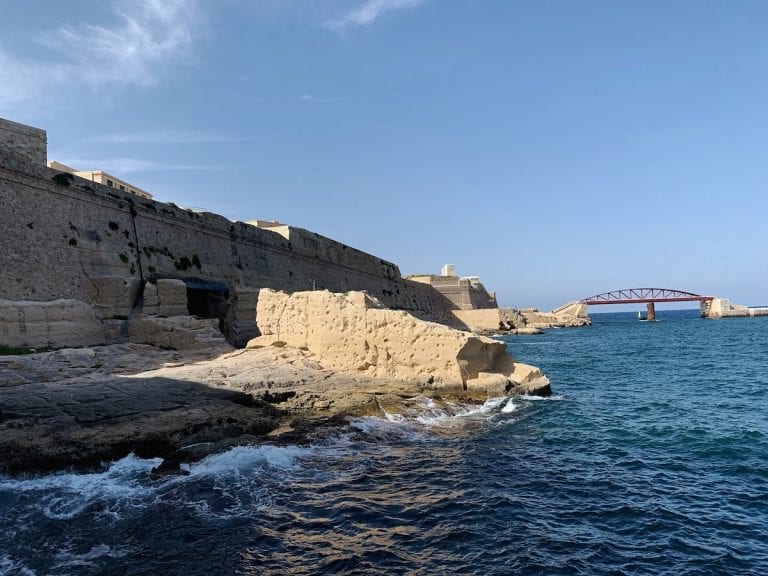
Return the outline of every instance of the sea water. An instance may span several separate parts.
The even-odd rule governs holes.
[[[348,427],[303,446],[240,447],[187,466],[188,475],[152,480],[150,470],[159,462],[129,456],[97,472],[0,479],[0,575],[159,574],[597,574],[742,575],[768,572],[768,318],[701,320],[693,311],[661,312],[657,323],[638,322],[634,313],[595,315],[592,327],[548,331],[545,335],[504,337],[510,351],[520,360],[540,366],[552,378],[553,398],[494,399],[479,407],[462,407],[446,412],[427,400],[412,414],[352,421]]]

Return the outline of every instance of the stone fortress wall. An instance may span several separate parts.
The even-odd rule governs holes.
[[[449,301],[452,309],[461,310],[489,309],[498,307],[495,294],[488,292],[476,277],[466,278],[461,278],[454,276],[420,275],[418,276],[408,276],[409,280],[426,284],[432,287]]]
[[[6,120],[0,118],[0,158],[2,166],[17,170],[22,170],[45,166],[47,161],[47,135],[44,130]]]
[[[4,241],[0,261],[3,272],[0,284],[0,300],[48,302],[64,298],[92,304],[105,320],[122,320],[142,310],[147,282],[152,286],[154,311],[163,292],[179,280],[187,286],[190,313],[219,318],[230,341],[241,344],[257,334],[255,313],[258,290],[265,287],[289,291],[328,289],[336,293],[363,289],[387,306],[427,316],[441,313],[440,300],[428,286],[403,279],[397,265],[309,231],[294,227],[264,228],[147,199],[46,168],[46,132],[0,119],[0,227]],[[25,332],[22,326],[9,327],[6,313],[4,330],[0,325],[0,344],[10,345],[11,335]]]

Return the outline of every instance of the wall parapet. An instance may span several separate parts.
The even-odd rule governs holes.
[[[17,171],[35,170],[36,168],[45,166],[47,159],[47,134],[44,130],[0,118],[0,149],[6,153],[7,157],[5,161],[13,162]]]

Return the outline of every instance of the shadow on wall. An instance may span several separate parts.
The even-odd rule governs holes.
[[[204,281],[197,279],[188,279],[184,281],[186,285],[187,305],[188,313],[193,316],[210,319],[218,319],[220,328],[224,331],[224,325],[227,315],[229,307],[229,289],[227,285],[222,283],[216,282]]]

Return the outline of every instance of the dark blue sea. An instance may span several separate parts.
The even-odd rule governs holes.
[[[634,313],[595,315],[592,327],[548,331],[545,335],[505,337],[511,352],[520,360],[540,366],[551,378],[554,397],[499,399],[473,410],[456,407],[457,414],[442,412],[426,401],[420,411],[401,417],[356,420],[348,427],[304,446],[239,447],[189,466],[189,476],[151,480],[149,471],[158,461],[129,457],[91,474],[62,474],[20,479],[0,478],[0,575],[136,575],[403,574],[768,575],[768,318],[701,320],[694,311],[660,312],[658,323],[637,322]]]

